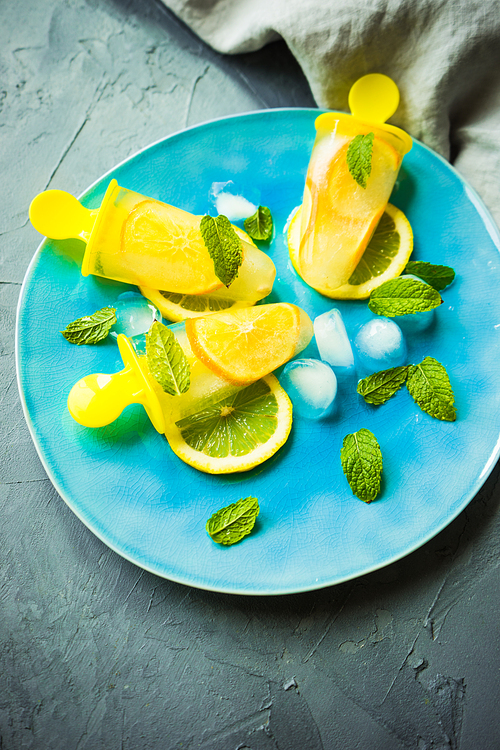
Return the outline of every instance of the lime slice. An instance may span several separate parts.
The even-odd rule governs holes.
[[[404,269],[413,249],[413,235],[411,227],[403,212],[391,204],[387,204],[386,209],[362,257],[347,283],[332,291],[317,289],[327,296],[336,299],[363,299],[368,298],[373,289],[379,286],[386,281],[400,275]],[[295,269],[300,273],[297,262],[300,237],[300,207],[291,221],[288,233],[288,241],[290,256]]]
[[[214,474],[229,473],[249,470],[274,455],[287,440],[292,424],[292,408],[290,400],[274,375],[268,375],[255,383],[191,416],[186,417],[167,427],[165,434],[170,446],[176,455],[188,464],[201,471]]]

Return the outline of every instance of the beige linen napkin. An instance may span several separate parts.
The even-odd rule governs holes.
[[[253,51],[274,40],[283,38],[303,69],[319,107],[346,110],[348,92],[354,80],[370,72],[383,72],[397,81],[401,94],[401,105],[391,121],[454,162],[459,170],[478,191],[500,225],[500,0],[164,0],[165,4],[205,41],[220,52],[233,54]]]

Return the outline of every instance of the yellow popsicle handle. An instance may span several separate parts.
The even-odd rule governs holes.
[[[374,123],[385,123],[397,110],[400,97],[398,88],[394,81],[386,75],[374,73],[364,76],[356,81],[350,89],[348,100],[351,112],[354,117],[361,120]]]
[[[144,406],[156,430],[161,433],[165,433],[165,420],[160,404],[146,374],[142,370],[132,345],[123,334],[118,334],[117,341],[125,366],[122,371],[112,374],[92,374],[78,381],[72,388],[68,397],[68,408],[73,418],[80,424],[87,427],[101,427],[111,423],[118,418],[127,405],[138,402]]]
[[[68,399],[68,407],[71,414],[78,423],[87,427],[101,427],[109,424],[119,417],[126,406],[135,402],[134,396],[137,386],[133,373],[130,368],[126,368],[120,372],[113,374],[92,374],[85,377],[76,383],[71,390]]]
[[[47,237],[58,240],[72,238],[79,238],[87,241],[94,225],[99,209],[91,210],[84,207],[73,195],[61,190],[47,190],[37,195],[31,203],[29,210],[30,221],[36,230]]]

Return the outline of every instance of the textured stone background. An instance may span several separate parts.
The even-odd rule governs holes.
[[[147,750],[338,750],[494,750],[500,746],[499,705],[500,495],[498,466],[468,509],[432,542],[402,561],[369,576],[320,592],[277,598],[232,597],[183,587],[141,571],[109,550],[82,525],[54,491],[37,456],[22,413],[16,386],[14,352],[15,308],[23,276],[40,239],[27,220],[29,201],[42,189],[57,186],[78,195],[100,175],[142,147],[177,130],[214,117],[261,108],[285,106],[314,106],[307,84],[285,45],[277,42],[254,54],[225,58],[208,49],[155,0],[2,0],[0,7],[0,158],[2,181],[0,208],[0,558],[0,750]]]

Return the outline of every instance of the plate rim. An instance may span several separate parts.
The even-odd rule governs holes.
[[[44,246],[49,240],[45,237],[37,247],[24,275],[16,307],[15,348],[16,380],[23,413],[37,454],[52,485],[65,503],[80,521],[108,548],[135,566],[160,578],[201,590],[219,593],[244,596],[284,596],[311,592],[335,586],[373,573],[411,555],[438,535],[458,517],[480,491],[495,467],[500,456],[500,433],[493,449],[485,460],[483,470],[461,504],[441,524],[408,548],[390,558],[349,574],[325,582],[278,590],[259,590],[203,584],[175,574],[167,574],[146,563],[138,561],[131,555],[120,549],[89,521],[85,519],[60,486],[45,458],[43,450],[38,440],[26,400],[20,374],[20,319],[25,294]],[[156,146],[193,131],[215,124],[237,119],[280,113],[312,113],[335,112],[340,111],[318,108],[282,107],[254,110],[210,119],[176,131],[145,146],[116,164],[90,184],[78,197],[80,201],[99,184],[120,168]],[[441,155],[414,137],[412,141],[429,153],[451,171],[463,186],[468,197],[478,213],[493,243],[500,254],[500,230],[491,213],[476,190],[456,168]]]

